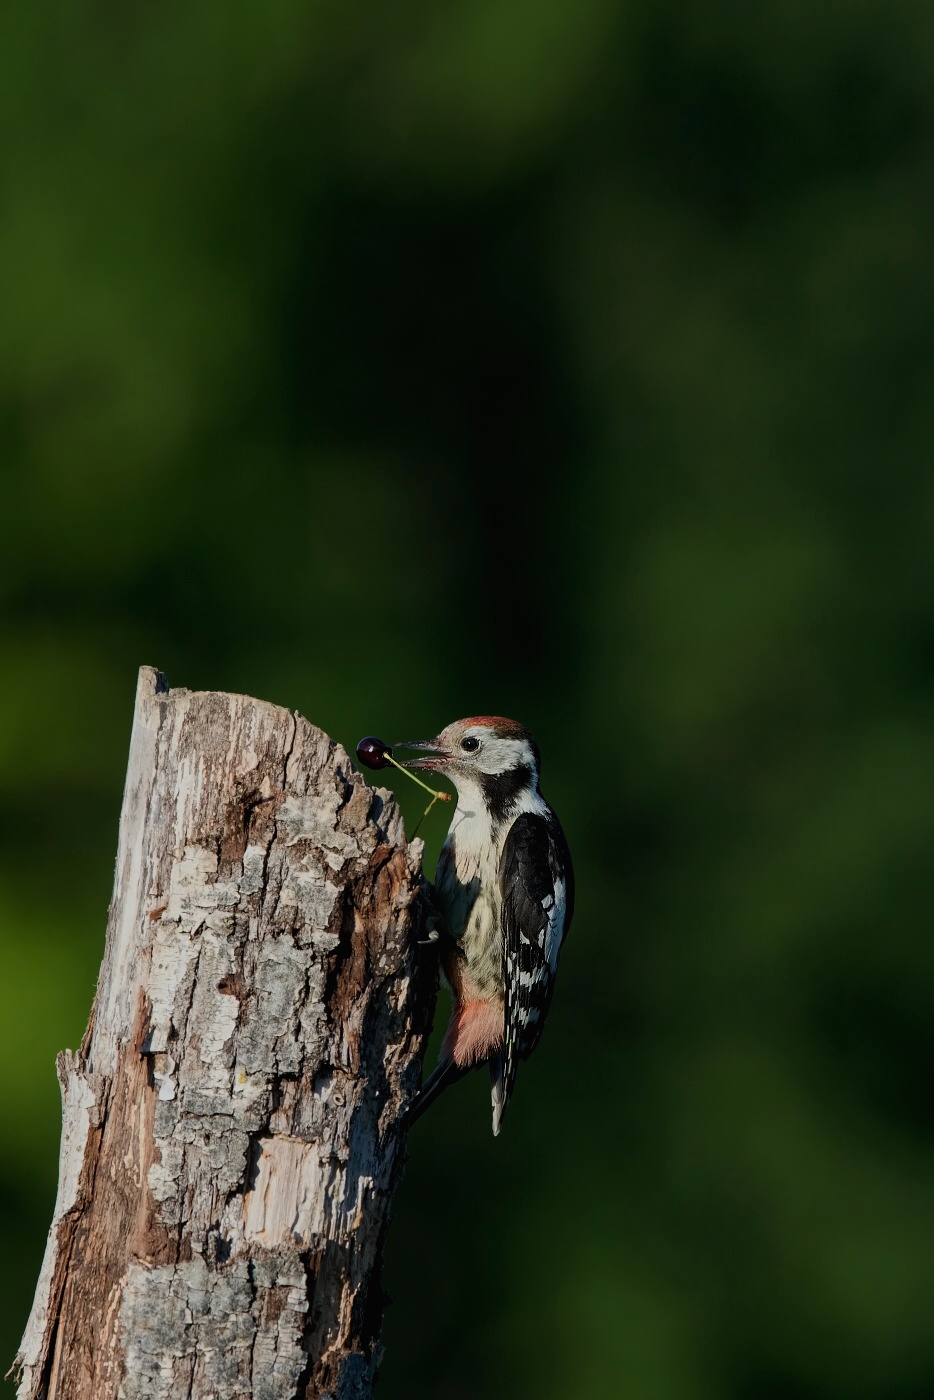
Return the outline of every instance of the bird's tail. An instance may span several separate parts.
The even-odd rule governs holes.
[[[502,1055],[496,1055],[490,1062],[491,1096],[493,1113],[492,1118],[492,1128],[494,1136],[499,1134],[509,1098],[506,1091],[504,1061]]]

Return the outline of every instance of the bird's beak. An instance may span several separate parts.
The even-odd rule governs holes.
[[[400,766],[410,769],[435,770],[442,770],[448,765],[451,755],[445,753],[438,739],[404,742],[393,745],[393,749],[410,749],[427,751],[430,756],[404,761]]]

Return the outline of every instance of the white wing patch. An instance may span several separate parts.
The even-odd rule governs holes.
[[[547,913],[547,922],[544,938],[545,956],[552,974],[556,972],[560,950],[564,932],[566,892],[565,883],[561,878],[555,881],[555,897],[543,900],[543,908]]]

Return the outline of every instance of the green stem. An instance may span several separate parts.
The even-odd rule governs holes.
[[[420,818],[412,834],[412,840],[417,836],[423,822],[439,799],[440,798],[446,798],[448,795],[440,792],[435,794]]]
[[[394,759],[389,753],[384,751],[383,758],[403,773],[432,796],[435,801],[451,801],[450,794],[443,791],[433,789],[424,782],[408,769]]]

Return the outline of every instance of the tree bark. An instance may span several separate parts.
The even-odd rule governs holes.
[[[80,1051],[58,1056],[63,1118],[58,1198],[33,1308],[16,1363],[20,1400],[231,1400],[369,1396],[378,1364],[383,1302],[379,1273],[392,1196],[405,1160],[401,1115],[416,1086],[436,989],[435,961],[416,946],[422,924],[421,841],[407,844],[395,800],[354,772],[346,752],[298,714],[241,696],[171,690],[159,672],[145,667],[140,673],[104,958],[90,1021]]]

